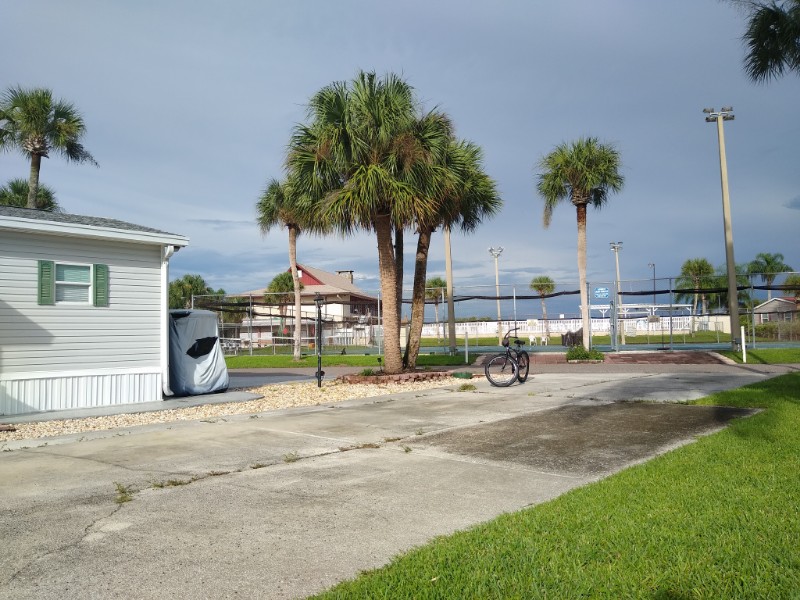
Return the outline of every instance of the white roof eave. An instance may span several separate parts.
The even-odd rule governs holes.
[[[0,220],[0,229],[35,232],[63,236],[102,239],[111,239],[138,243],[158,245],[170,245],[182,247],[189,245],[189,238],[180,235],[165,233],[122,229],[75,223],[63,223],[22,218],[9,216]]]

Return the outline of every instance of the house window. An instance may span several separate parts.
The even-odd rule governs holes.
[[[79,303],[88,304],[91,296],[91,266],[84,265],[56,264],[55,281],[55,299],[56,303]]]
[[[66,304],[82,304],[103,307],[109,307],[109,267],[103,264],[85,265],[62,263],[57,263],[53,261],[38,261],[38,304],[43,305]]]

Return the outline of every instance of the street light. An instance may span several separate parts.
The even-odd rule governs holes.
[[[621,312],[622,301],[621,296],[620,275],[619,260],[619,251],[622,247],[623,242],[610,242],[610,249],[615,252],[616,274],[616,282],[617,304],[616,312],[617,316],[617,328],[620,334],[621,342],[624,346],[625,342],[624,321],[623,319],[622,328],[619,327],[619,315]]]
[[[722,194],[724,231],[726,250],[726,259],[728,282],[728,307],[730,318],[731,346],[732,350],[736,351],[735,335],[739,328],[738,295],[731,222],[731,216],[728,183],[727,165],[725,147],[723,121],[734,120],[735,116],[731,113],[734,108],[727,106],[718,111],[713,108],[706,108],[702,111],[707,115],[705,118],[706,122],[715,122],[717,126],[720,163],[720,171]]]
[[[321,308],[325,301],[323,297],[317,291],[315,294],[314,300],[316,307],[316,336],[317,368],[316,376],[318,387],[321,387],[322,379],[324,375],[324,371],[322,371],[322,360],[322,323]]]
[[[497,317],[498,321],[497,325],[498,339],[498,343],[502,344],[503,335],[501,328],[501,317],[500,294],[499,278],[498,259],[504,249],[502,246],[496,248],[492,247],[487,248],[490,254],[494,259],[495,263],[496,286],[497,306]]]

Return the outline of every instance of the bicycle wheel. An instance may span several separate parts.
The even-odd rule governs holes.
[[[520,351],[517,356],[518,370],[517,377],[520,383],[524,383],[527,379],[529,373],[530,361],[528,353],[524,351]]]
[[[485,366],[485,375],[491,384],[498,387],[506,387],[511,385],[517,378],[518,367],[516,361],[508,355],[498,355],[490,360]]]

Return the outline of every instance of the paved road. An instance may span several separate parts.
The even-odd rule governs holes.
[[[551,498],[720,427],[738,413],[679,405],[615,403],[619,400],[682,400],[762,380],[781,369],[719,367],[659,373],[647,370],[539,373],[526,385],[499,390],[478,379],[476,392],[457,392],[455,387],[323,406],[204,421],[163,424],[110,432],[82,442],[77,436],[57,443],[0,453],[0,597],[17,599],[110,598],[296,598],[318,591],[363,570],[384,564],[398,553],[442,535]],[[117,504],[122,489],[131,491],[131,501]]]

